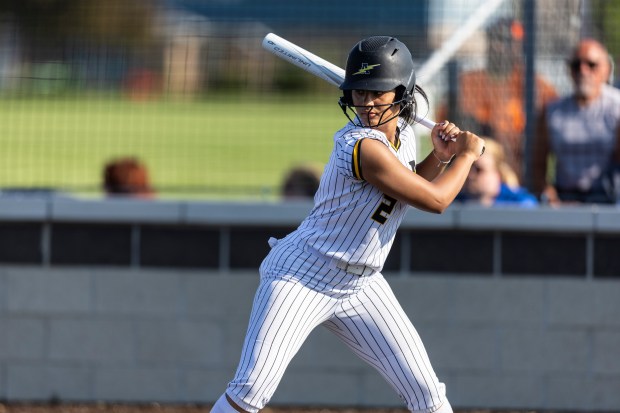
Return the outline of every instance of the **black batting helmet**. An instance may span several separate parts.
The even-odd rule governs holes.
[[[421,91],[415,84],[416,79],[412,56],[406,45],[394,37],[386,36],[373,36],[362,40],[355,45],[350,52],[347,61],[344,82],[340,85],[343,95],[339,103],[346,115],[351,119],[347,112],[347,107],[353,108],[351,90],[386,91],[396,89],[396,96],[394,104],[399,104],[401,108],[400,116],[405,117],[408,122],[412,123],[415,103],[413,96],[414,91]]]
[[[362,90],[385,91],[391,90],[401,86],[412,94],[415,84],[415,75],[411,53],[405,44],[393,37],[385,36],[374,36],[362,40],[356,44],[350,52],[347,60],[345,76],[345,80],[340,86],[340,90]]]

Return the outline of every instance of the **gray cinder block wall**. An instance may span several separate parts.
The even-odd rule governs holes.
[[[257,273],[212,273],[200,271],[75,268],[43,268],[4,266],[0,270],[0,398],[13,401],[60,399],[67,401],[187,402],[210,403],[218,397],[236,366],[258,277]],[[454,407],[530,408],[615,411],[620,409],[620,282],[558,279],[491,279],[473,276],[426,275],[387,277],[421,335],[440,378],[446,383]],[[376,405],[399,406],[401,402],[375,371],[366,366],[325,330],[317,329],[292,363],[272,402],[276,404]]]
[[[266,237],[283,235],[296,225],[311,207],[306,203],[228,203],[43,200],[0,199],[0,399],[11,401],[105,401],[124,402],[211,403],[222,393],[237,364],[258,277],[257,267],[268,248]],[[564,409],[574,411],[620,411],[620,253],[620,209],[599,207],[529,210],[454,208],[439,216],[411,211],[403,224],[384,272],[422,337],[439,377],[446,383],[452,404],[458,408]],[[275,404],[401,406],[400,400],[381,378],[326,331],[317,329],[293,361],[271,403]]]

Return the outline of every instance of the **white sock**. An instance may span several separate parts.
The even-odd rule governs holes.
[[[448,400],[446,398],[443,403],[438,410],[437,410],[432,413],[453,413],[453,410]]]
[[[213,406],[210,412],[211,413],[239,413],[236,409],[231,406],[226,399],[225,393],[223,393]]]

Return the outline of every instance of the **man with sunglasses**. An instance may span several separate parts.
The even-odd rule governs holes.
[[[620,162],[620,90],[610,86],[611,60],[606,48],[598,41],[591,39],[583,39],[575,48],[571,57],[567,62],[574,88],[573,94],[550,104],[545,108],[539,124],[532,168],[534,191],[545,201],[552,205],[563,203],[617,203],[620,184],[618,169]],[[555,166],[553,172],[555,179],[554,183],[547,182],[549,159],[550,155],[555,158]]]

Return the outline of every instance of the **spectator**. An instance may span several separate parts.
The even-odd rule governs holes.
[[[504,149],[500,144],[488,137],[484,137],[486,149],[485,154],[474,163],[463,188],[457,199],[462,202],[479,204],[483,206],[517,206],[532,207],[538,204],[536,197],[520,186],[517,175],[507,162]]]
[[[294,199],[313,198],[319,186],[321,174],[321,170],[318,166],[311,164],[305,164],[303,165],[299,165],[291,169],[286,175],[282,185],[282,194],[285,199]]]
[[[524,111],[524,83],[525,75],[522,50],[524,31],[520,22],[503,17],[490,26],[486,31],[487,45],[487,63],[485,69],[466,72],[460,76],[459,109],[458,118],[463,129],[494,137],[504,146],[508,162],[522,180],[523,144],[526,117]],[[536,105],[539,110],[547,103],[556,99],[557,94],[553,86],[539,76],[536,76]]]
[[[106,194],[113,196],[127,196],[145,198],[149,198],[153,196],[154,192],[151,186],[147,167],[136,158],[132,157],[123,157],[111,160],[105,165],[103,173],[103,188]]]
[[[606,83],[610,80],[611,63],[607,49],[599,42],[592,39],[585,39],[580,41],[574,50],[568,64],[573,85],[573,93],[547,106],[541,117],[534,154],[533,165],[534,192],[551,205],[563,203],[614,203],[617,199],[618,183],[617,170],[620,163],[620,91]],[[554,156],[553,183],[548,182],[549,155]],[[609,179],[613,174],[616,167],[616,179]]]

